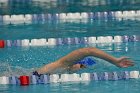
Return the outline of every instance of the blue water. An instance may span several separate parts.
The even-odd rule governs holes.
[[[119,68],[103,60],[96,58],[97,64],[87,69],[84,69],[77,72],[78,73],[89,72],[87,73],[94,72],[117,71],[123,71],[140,70],[140,51],[139,53],[140,47],[140,42],[130,42],[128,43],[102,44],[88,44],[68,45],[53,46],[35,47],[7,47],[3,49],[0,49],[0,76],[6,75],[8,76],[17,74],[21,75],[24,74],[28,74],[35,68],[41,67],[45,64],[50,63],[64,56],[73,50],[85,47],[96,47],[116,57],[124,56],[128,56],[135,62],[135,66],[127,68]],[[52,38],[50,37],[56,38],[73,37],[106,36],[127,35],[131,36],[132,35],[140,35],[140,20],[106,20],[108,21],[102,20],[90,20],[86,23],[78,21],[74,23],[69,22],[53,21],[49,21],[45,23],[22,24],[12,25],[0,24],[0,39],[9,40],[25,39],[42,38]],[[25,0],[22,2],[18,0],[10,0],[8,5],[4,4],[0,4],[0,15],[13,14],[31,14],[44,13],[79,12],[92,12],[105,11],[132,10],[136,10],[140,9],[140,0],[101,0],[105,2],[104,3],[99,0],[70,0],[72,1],[66,0],[57,0],[57,2],[46,3],[36,2],[29,1],[25,3]],[[57,83],[42,85],[44,84],[36,85],[25,86],[13,85],[0,85],[0,92],[5,93],[37,93],[39,92],[44,93],[48,92],[49,93],[91,93],[111,93],[109,92],[116,93],[139,93],[140,89],[139,83],[140,79],[136,79],[132,80],[108,81],[92,81],[83,83],[79,82],[75,83]]]
[[[120,21],[116,20],[108,20],[107,22],[103,20],[90,20],[86,23],[81,22],[73,23],[67,22],[67,23],[52,21],[48,22],[44,24],[38,23],[39,24],[21,25],[10,25],[0,26],[1,27],[0,32],[0,37],[3,39],[15,40],[20,39],[24,39],[41,38],[50,38],[54,37],[55,38],[72,37],[84,37],[89,36],[107,36],[124,35],[139,35],[140,33],[139,34],[140,25],[140,21],[136,20],[137,21],[128,20],[124,20]],[[127,34],[126,32],[127,30]],[[35,34],[32,34],[33,33]],[[18,35],[15,35],[16,34]]]

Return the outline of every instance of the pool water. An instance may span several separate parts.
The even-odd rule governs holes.
[[[14,46],[10,47],[6,47],[0,50],[0,76],[5,76],[29,74],[33,69],[43,66],[45,64],[50,63],[64,56],[70,52],[77,49],[85,47],[96,47],[114,56],[118,57],[123,56],[127,56],[131,58],[135,62],[135,66],[127,68],[119,68],[101,59],[95,58],[97,64],[87,69],[83,69],[75,73],[81,73],[88,72],[86,73],[98,72],[102,72],[125,71],[140,70],[140,62],[139,64],[140,59],[139,54],[140,56],[140,41],[137,42],[114,43],[104,44],[72,44],[68,45],[68,44],[53,46],[40,46],[20,47],[22,46],[16,47]],[[121,36],[125,35],[130,36],[135,35],[140,36],[140,31],[139,33],[140,26],[140,22],[138,18],[134,20],[128,19],[129,20],[107,19],[109,20],[99,19],[91,20],[89,19],[84,22],[80,20],[64,22],[61,20],[52,20],[44,22],[40,22],[28,24],[6,24],[0,21],[0,39],[9,40],[35,39],[46,38],[59,38],[76,37],[80,38],[93,36],[97,37],[102,36],[115,36],[119,35]],[[86,0],[88,1],[82,0],[53,0],[47,2],[30,0],[28,2],[24,2],[27,0],[22,0],[22,2],[18,0],[9,0],[8,3],[0,3],[0,15],[27,14],[55,13],[82,12],[90,12],[113,11],[119,11],[132,10],[136,11],[140,9],[140,0],[101,0]],[[30,92],[37,93],[39,92],[44,93],[48,92],[55,93],[86,93],[84,92],[93,93],[111,93],[109,92],[116,93],[139,93],[140,89],[139,83],[140,79],[131,79],[130,80],[104,81],[77,82],[57,83],[32,85],[28,86],[12,85],[0,85],[0,92],[5,93],[32,93]],[[115,7],[119,5],[121,7]]]
[[[100,36],[107,36],[126,35],[130,36],[135,35],[139,35],[139,31],[140,23],[138,20],[120,20],[122,21],[116,20],[110,20],[106,21],[102,20],[88,20],[87,23],[82,23],[84,22],[78,21],[73,23],[69,22],[61,22],[61,20],[59,21],[52,21],[44,23],[39,23],[26,25],[22,24],[12,25],[0,25],[1,29],[0,30],[0,36],[2,39],[9,40],[26,39],[43,38],[57,38],[74,37],[79,37]],[[127,30],[127,35],[126,33]],[[10,32],[10,36],[9,34]],[[33,33],[35,34],[32,34]],[[15,35],[16,34],[18,35]]]

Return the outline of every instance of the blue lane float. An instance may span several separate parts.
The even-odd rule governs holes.
[[[72,82],[82,82],[99,81],[109,81],[124,80],[135,79],[139,79],[140,77],[140,72],[138,71],[123,71],[117,72],[113,71],[115,72],[100,72],[86,73],[76,74],[78,73],[68,74],[60,74],[42,75],[39,77],[35,75],[27,76],[26,75],[20,76],[10,76],[12,77],[2,76],[0,78],[0,84],[10,84],[14,85],[17,84],[15,85],[27,86],[31,84],[33,85],[36,84],[42,84],[55,83]]]
[[[65,38],[50,38],[46,39],[44,38],[38,39],[34,39],[28,40],[30,39],[16,40],[5,40],[5,46],[10,47],[15,46],[19,47],[17,46],[49,46],[64,45],[79,44],[107,44],[116,43],[120,43],[135,42],[140,41],[140,36],[134,35],[130,36],[126,36],[126,35],[124,36],[107,36],[91,37],[93,36],[89,37],[83,37],[79,38],[77,37],[69,38],[71,37]]]
[[[12,76],[8,78],[10,79],[9,80],[10,84],[19,84],[19,80],[17,76]]]
[[[39,77],[35,75],[31,75],[30,79],[31,81],[30,80],[31,84],[45,84],[49,83],[49,75],[42,75]]]

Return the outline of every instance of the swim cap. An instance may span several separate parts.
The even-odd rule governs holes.
[[[91,66],[97,63],[95,61],[94,59],[90,57],[87,57],[82,60],[75,63],[78,64],[82,64],[87,66]]]

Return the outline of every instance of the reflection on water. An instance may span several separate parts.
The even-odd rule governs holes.
[[[0,14],[15,14],[36,13],[50,13],[71,12],[82,12],[93,11],[97,11],[116,10],[114,11],[119,10],[136,10],[140,8],[139,3],[140,5],[140,1],[138,0],[27,0],[29,1],[23,0],[0,0]],[[120,7],[115,7],[118,6]]]

